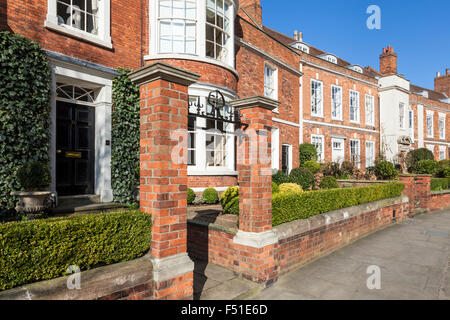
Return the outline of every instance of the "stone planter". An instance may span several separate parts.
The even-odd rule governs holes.
[[[15,208],[17,212],[22,212],[26,214],[34,214],[42,212],[46,209],[45,201],[47,197],[52,193],[48,191],[37,191],[35,192],[12,192],[11,195],[16,196],[20,199],[19,200]]]

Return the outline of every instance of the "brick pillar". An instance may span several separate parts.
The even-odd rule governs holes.
[[[427,210],[429,209],[431,198],[431,180],[432,176],[430,175],[417,175],[415,179],[415,192],[416,208]]]
[[[400,175],[399,180],[399,182],[404,184],[405,186],[405,190],[404,188],[403,194],[409,198],[409,217],[414,217],[415,211],[415,175]]]
[[[187,156],[179,159],[172,154],[177,154],[176,149],[178,142],[172,138],[176,129],[179,137],[181,132],[183,141],[187,141],[188,111],[188,86],[196,81],[199,76],[193,73],[162,63],[156,63],[140,69],[130,74],[131,80],[140,86],[140,138],[140,186],[140,202],[141,210],[152,214],[152,234],[151,251],[155,284],[154,289],[154,299],[172,299],[193,298],[193,263],[187,255]]]
[[[279,102],[262,96],[258,96],[234,101],[231,104],[236,110],[240,110],[244,136],[238,139],[237,148],[237,167],[238,173],[240,210],[239,219],[239,229],[233,241],[238,247],[239,256],[235,257],[235,264],[240,273],[250,280],[269,285],[276,280],[278,271],[276,260],[276,251],[278,243],[278,239],[272,229],[272,197],[271,184],[272,180],[271,157],[271,144],[272,110],[279,106]]]

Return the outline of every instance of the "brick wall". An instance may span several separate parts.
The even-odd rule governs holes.
[[[210,187],[214,188],[235,186],[238,185],[237,176],[188,176],[188,188],[206,188]]]
[[[436,210],[440,210],[450,208],[450,193],[447,189],[446,191],[431,192],[431,199],[428,206],[428,209],[432,211]]]
[[[55,32],[44,27],[47,13],[47,5],[46,1],[36,0],[14,0],[0,6],[6,7],[7,16],[6,19],[7,28],[13,32],[39,42],[44,49],[56,52],[76,58],[112,68],[122,67],[135,68],[141,67],[141,0],[111,1],[111,36],[113,45],[113,49],[107,49],[85,41],[74,38],[69,35]]]
[[[446,74],[443,75],[435,78],[435,91],[437,91],[443,93],[450,97],[450,73],[449,69],[446,69]]]

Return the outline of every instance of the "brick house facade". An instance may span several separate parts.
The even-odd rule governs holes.
[[[299,143],[313,143],[318,147],[322,161],[354,161],[362,169],[372,165],[381,152],[393,161],[398,151],[398,138],[405,135],[413,139],[413,148],[426,147],[433,148],[436,159],[449,158],[449,89],[450,77],[448,73],[436,78],[435,90],[419,88],[397,74],[397,56],[392,47],[385,48],[380,57],[380,72],[371,67],[360,67],[304,42],[302,34],[296,33],[293,38],[263,26],[260,0],[191,0],[177,1],[178,6],[171,0],[129,0],[125,1],[97,0],[64,0],[32,1],[19,0],[4,2],[0,6],[0,29],[10,31],[37,41],[48,53],[53,75],[52,122],[52,190],[59,194],[92,193],[100,195],[103,201],[111,201],[110,152],[112,99],[111,88],[118,67],[137,69],[142,66],[162,62],[199,74],[197,82],[189,86],[189,96],[205,105],[210,92],[220,90],[227,104],[234,100],[263,94],[281,103],[273,112],[272,147],[272,168],[287,171],[299,166]],[[236,150],[233,125],[193,118],[189,125],[190,138],[188,176],[188,186],[199,192],[207,187],[213,187],[220,191],[237,183]],[[65,110],[76,118],[80,112],[92,115],[89,125],[92,131],[89,147],[92,152],[88,160],[86,182],[80,190],[67,189],[74,177],[68,177],[64,182],[59,178],[66,171],[57,155],[66,150],[59,145],[60,123],[65,120],[63,112],[57,110]],[[427,134],[427,119],[432,118],[431,135]],[[392,110],[403,110],[403,116],[396,111],[392,118]],[[399,119],[404,122],[399,130]]]

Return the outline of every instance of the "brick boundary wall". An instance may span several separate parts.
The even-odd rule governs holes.
[[[272,228],[278,238],[278,242],[267,250],[266,256],[275,259],[277,277],[314,260],[370,233],[393,223],[395,209],[395,221],[401,221],[407,218],[409,213],[409,200],[405,196],[391,199],[386,199],[353,207],[342,209],[305,219],[291,222]],[[188,220],[188,252],[192,258],[203,260],[231,269],[244,277],[251,279],[251,275],[242,272],[252,262],[252,255],[235,244],[233,240],[237,232],[237,228],[225,228],[215,223],[207,225],[193,220]],[[264,269],[264,264],[259,267]]]
[[[431,194],[431,198],[429,203],[427,207],[427,209],[431,211],[447,209],[450,208],[450,190],[444,190],[442,191],[432,191]]]

